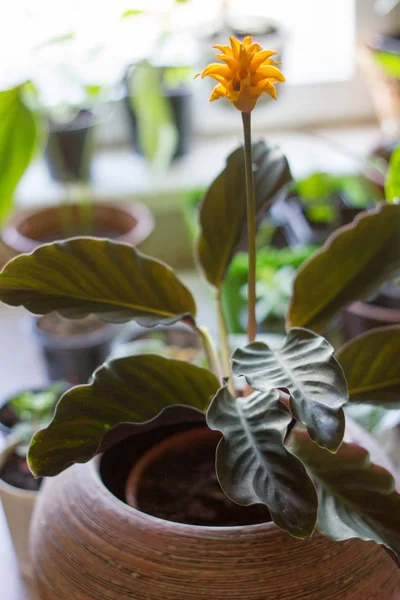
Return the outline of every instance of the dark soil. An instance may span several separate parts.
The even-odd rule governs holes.
[[[263,523],[271,520],[269,512],[264,505],[255,505],[248,507],[239,506],[226,497],[218,482],[215,470],[215,448],[202,448],[200,453],[192,452],[180,455],[176,460],[172,461],[169,454],[165,461],[161,460],[153,463],[144,471],[138,492],[138,505],[141,511],[166,520],[187,524],[202,526],[236,526]]]
[[[95,225],[95,229],[88,227],[75,227],[72,231],[66,232],[52,232],[42,236],[40,239],[40,243],[51,243],[60,240],[67,239],[71,237],[84,236],[92,236],[96,237],[112,239],[118,239],[121,235],[121,229],[101,228]]]
[[[30,471],[25,458],[21,457],[14,453],[12,453],[5,464],[0,471],[0,478],[11,486],[24,489],[28,491],[38,491],[40,487],[42,479],[40,478],[35,479]]]
[[[83,319],[66,319],[56,313],[52,313],[39,319],[38,323],[38,327],[42,330],[48,333],[61,336],[78,335],[86,334],[98,330],[105,326],[104,322],[94,315],[90,315]]]

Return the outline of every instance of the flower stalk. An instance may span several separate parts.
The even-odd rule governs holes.
[[[252,156],[251,131],[251,112],[245,113],[244,111],[242,114],[244,137],[245,157],[245,168],[247,201],[247,219],[248,241],[248,310],[247,333],[249,344],[255,340],[257,328],[256,317],[256,214],[253,171]]]

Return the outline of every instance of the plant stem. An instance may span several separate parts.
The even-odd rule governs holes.
[[[215,346],[214,341],[207,328],[208,327],[201,326],[195,328],[200,337],[204,350],[208,366],[211,371],[216,375],[219,380],[222,380],[222,371],[220,362],[217,351]]]
[[[252,161],[251,126],[251,112],[242,114],[245,148],[245,166],[247,199],[247,218],[248,240],[248,321],[247,325],[248,343],[255,341],[257,327],[256,320],[256,216],[253,172]]]
[[[221,357],[222,361],[223,377],[229,378],[228,385],[230,392],[234,395],[231,373],[231,368],[230,361],[231,353],[229,343],[229,334],[223,310],[221,290],[218,288],[216,295],[217,312],[220,347]]]

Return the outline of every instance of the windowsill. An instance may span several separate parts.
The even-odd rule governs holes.
[[[181,195],[188,190],[207,186],[223,167],[227,155],[242,141],[239,131],[238,134],[215,138],[211,136],[195,140],[191,153],[172,165],[168,172],[161,174],[153,174],[142,158],[138,156],[129,148],[101,150],[94,156],[90,194],[97,200],[115,199],[126,200],[137,198],[145,199],[152,209],[161,212],[168,211],[181,204]],[[328,170],[332,172],[354,172],[363,168],[363,159],[370,149],[380,141],[380,132],[376,123],[357,126],[308,130],[301,132],[262,132],[254,134],[254,139],[263,138],[270,144],[278,144],[288,157],[294,177],[300,177],[314,170]],[[65,188],[51,180],[43,160],[37,160],[32,164],[18,187],[16,196],[18,204],[25,207],[43,204],[55,204],[66,198]],[[168,203],[164,202],[168,195]]]

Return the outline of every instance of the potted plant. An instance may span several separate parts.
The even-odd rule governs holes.
[[[141,205],[112,203],[102,204],[93,203],[87,183],[94,125],[107,102],[114,99],[127,64],[127,58],[113,56],[110,40],[102,38],[102,31],[95,49],[92,38],[83,36],[78,24],[75,31],[66,30],[55,39],[45,36],[30,50],[35,59],[29,71],[13,82],[9,89],[0,92],[0,113],[2,124],[0,131],[0,158],[3,165],[1,186],[0,221],[2,240],[0,258],[3,264],[18,253],[28,252],[41,243],[75,235],[95,235],[119,239],[134,244],[140,244],[152,231],[152,218],[147,209]],[[27,211],[12,213],[15,188],[37,150],[46,147],[45,155],[50,163],[50,171],[64,186],[64,201],[61,206],[49,206]],[[123,24],[119,13],[116,32],[120,31]]]
[[[265,594],[311,600],[342,600],[398,597],[400,573],[393,557],[400,552],[399,495],[384,458],[363,448],[367,435],[348,422],[345,435],[344,405],[349,402],[397,403],[399,328],[380,329],[378,338],[369,334],[336,351],[320,334],[335,315],[356,297],[364,297],[398,269],[399,258],[387,260],[398,246],[400,227],[400,206],[384,203],[334,233],[328,243],[299,268],[287,317],[287,335],[281,347],[271,348],[256,340],[256,218],[291,179],[288,164],[280,152],[261,143],[251,144],[250,116],[262,91],[275,95],[275,81],[284,79],[270,58],[272,54],[247,38],[222,49],[230,69],[217,62],[202,73],[216,75],[220,84],[211,99],[226,96],[242,113],[245,143],[228,157],[227,165],[208,190],[201,208],[197,256],[200,269],[214,290],[220,330],[220,354],[206,330],[197,323],[194,297],[167,266],[117,242],[81,238],[48,244],[10,262],[0,275],[0,299],[9,305],[23,305],[38,314],[56,310],[73,318],[92,313],[114,322],[134,320],[146,327],[184,322],[196,332],[203,345],[209,368],[155,355],[137,355],[114,360],[97,370],[91,382],[68,391],[59,402],[52,423],[33,437],[29,452],[29,464],[36,476],[62,474],[46,483],[31,533],[36,583],[42,600],[113,598],[166,598],[265,599]],[[231,362],[220,288],[236,250],[247,238],[249,255],[247,345],[234,351]],[[245,378],[247,388],[237,396],[236,376]],[[49,284],[49,273],[56,275]]]
[[[168,167],[171,161],[182,157],[189,152],[192,139],[192,93],[190,80],[193,76],[192,68],[188,66],[165,66],[153,65],[147,62],[143,62],[127,70],[126,82],[127,92],[125,101],[132,135],[133,148],[152,164],[161,169]]]
[[[192,91],[193,67],[196,57],[196,45],[192,37],[183,31],[174,31],[172,24],[172,9],[176,9],[187,0],[174,0],[170,6],[158,13],[160,29],[146,59],[142,57],[128,67],[124,80],[124,99],[127,110],[134,149],[145,158],[155,171],[167,170],[173,160],[180,158],[187,154],[191,147],[193,125],[192,104]],[[136,17],[139,11],[127,9],[122,18]],[[183,56],[180,50],[183,44],[187,47]],[[152,14],[150,9],[146,14]]]
[[[379,188],[361,174],[349,175],[336,175],[325,172],[314,172],[305,178],[294,182],[290,188],[287,197],[283,196],[272,208],[271,213],[275,223],[283,228],[289,244],[322,244],[338,226],[351,222],[360,211],[373,206],[384,197]]]
[[[0,456],[0,496],[20,568],[24,575],[31,576],[31,565],[28,538],[31,516],[41,483],[41,479],[35,479],[31,473],[27,464],[26,457],[30,441],[34,433],[40,428],[48,424],[51,419],[56,403],[67,387],[64,383],[57,382],[44,389],[25,390],[6,400],[0,409],[0,427],[3,434]]]

